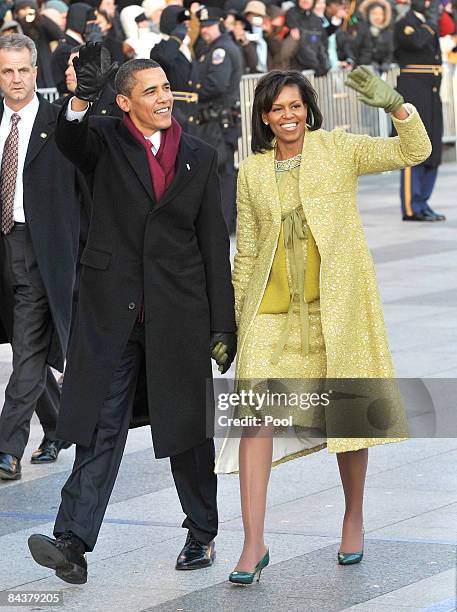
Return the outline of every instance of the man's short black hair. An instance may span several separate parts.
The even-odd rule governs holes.
[[[133,59],[122,64],[117,73],[115,79],[115,88],[116,94],[121,94],[126,96],[130,96],[132,90],[135,85],[135,73],[144,70],[152,68],[161,68],[160,64],[150,59]]]

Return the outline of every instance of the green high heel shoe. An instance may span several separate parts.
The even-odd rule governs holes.
[[[269,554],[269,550],[267,549],[266,553],[255,567],[254,572],[238,571],[233,571],[229,576],[229,581],[233,583],[240,584],[248,585],[253,583],[256,577],[258,583],[260,580],[260,576],[262,571],[269,563],[270,559]]]
[[[339,565],[347,565],[359,563],[362,560],[364,551],[364,535],[365,531],[362,527],[362,533],[363,539],[362,550],[360,551],[350,553],[338,552],[337,556]]]

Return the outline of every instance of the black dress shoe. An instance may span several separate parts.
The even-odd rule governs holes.
[[[0,453],[0,479],[9,480],[16,480],[21,478],[21,463],[19,459],[13,455],[5,453]]]
[[[415,221],[432,222],[436,220],[435,218],[427,215],[423,213],[416,213],[412,215],[404,215],[403,217],[403,221]]]
[[[426,216],[431,217],[436,221],[439,221],[446,220],[446,219],[445,215],[438,213],[434,211],[430,208],[431,209],[427,209],[422,213]]]
[[[70,447],[72,443],[59,440],[52,441],[45,437],[44,437],[39,446],[37,450],[32,453],[31,462],[34,464],[51,463],[56,461],[59,453],[62,449],[66,449]]]
[[[213,539],[209,544],[203,544],[197,541],[189,532],[184,546],[177,559],[175,570],[195,570],[211,566],[215,559],[215,543]]]
[[[64,534],[56,539],[51,538],[40,534],[32,534],[28,540],[28,545],[33,558],[37,563],[45,567],[55,570],[55,575],[66,582],[73,584],[83,584],[87,582],[87,563],[84,555],[85,551],[85,547],[81,540],[77,538],[72,534]]]

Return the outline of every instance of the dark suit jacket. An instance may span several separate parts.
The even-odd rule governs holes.
[[[156,456],[161,457],[178,454],[213,436],[213,409],[209,344],[211,331],[235,331],[233,294],[229,256],[229,238],[221,211],[216,152],[212,147],[184,133],[180,140],[175,180],[158,203],[155,199],[145,150],[132,136],[121,120],[109,117],[93,117],[80,123],[66,121],[66,104],[59,118],[56,137],[60,149],[84,174],[93,174],[93,208],[86,247],[83,253],[78,308],[68,357],[57,436],[88,446],[96,426],[100,408],[138,315],[139,306],[144,300],[145,314],[145,369],[147,391],[142,408],[149,414]]]
[[[75,168],[61,153],[55,143],[54,132],[58,109],[39,95],[39,108],[31,134],[23,172],[24,206],[27,228],[30,233],[35,254],[50,306],[54,333],[48,357],[48,364],[63,372],[71,318],[72,299],[79,230],[79,208],[75,190]],[[0,342],[10,342],[12,335],[12,292],[7,279],[0,280],[0,322]],[[0,102],[0,121],[3,115],[3,102]]]

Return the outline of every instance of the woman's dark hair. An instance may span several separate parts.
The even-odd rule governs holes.
[[[262,114],[270,112],[274,101],[286,85],[297,85],[299,89],[303,103],[308,106],[307,125],[311,131],[319,129],[323,121],[322,114],[317,104],[317,94],[306,77],[300,72],[293,70],[280,71],[274,69],[259,80],[255,90],[252,113],[251,149],[253,153],[264,152],[273,148],[272,141],[274,135],[269,125],[265,125],[262,119]]]

